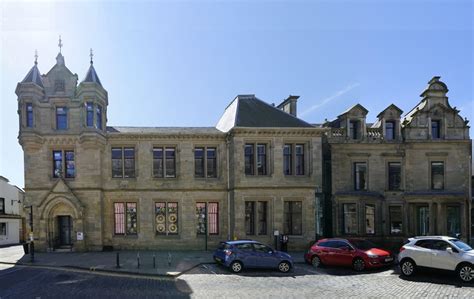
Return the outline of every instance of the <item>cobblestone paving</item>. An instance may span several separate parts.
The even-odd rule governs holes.
[[[231,274],[226,268],[216,265],[204,265],[179,278],[184,279],[193,291],[192,297],[203,298],[207,297],[216,298],[221,297],[244,298],[254,297],[261,298],[350,298],[354,297],[367,298],[474,298],[474,283],[467,284],[458,282],[452,274],[429,271],[423,271],[414,278],[409,280],[401,278],[397,268],[358,273],[349,269],[335,268],[329,268],[315,269],[309,265],[297,264],[291,274],[282,274],[272,271],[264,271],[248,270],[239,275]]]

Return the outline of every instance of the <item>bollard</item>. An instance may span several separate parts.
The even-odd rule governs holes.
[[[153,268],[156,268],[156,257],[154,253],[153,256]]]
[[[140,266],[140,257],[138,252],[137,254],[137,267],[139,270]]]
[[[168,267],[171,267],[171,259],[172,257],[170,251],[168,254]]]
[[[117,252],[116,255],[116,268],[120,268],[120,263],[119,252]]]

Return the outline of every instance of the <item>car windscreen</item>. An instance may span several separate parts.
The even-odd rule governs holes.
[[[373,243],[369,241],[365,240],[351,240],[351,244],[356,248],[362,250],[367,250],[378,247]]]
[[[470,246],[458,239],[450,239],[449,241],[453,243],[455,246],[464,251],[468,251],[473,250]]]

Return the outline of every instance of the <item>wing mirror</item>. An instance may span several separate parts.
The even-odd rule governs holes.
[[[451,247],[447,247],[446,250],[448,253],[452,254],[454,252],[452,248]]]

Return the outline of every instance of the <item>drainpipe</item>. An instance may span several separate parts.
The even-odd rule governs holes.
[[[231,206],[230,185],[230,155],[229,157],[230,151],[230,145],[231,135],[230,133],[226,135],[226,162],[227,182],[227,211],[228,227],[227,240],[231,240]]]

